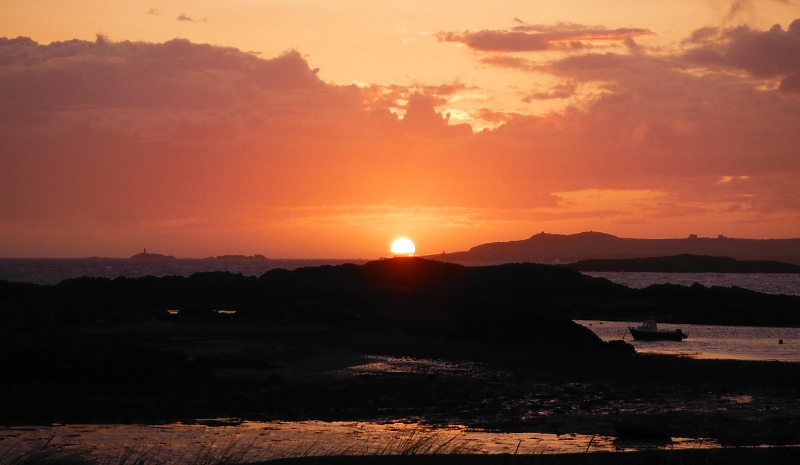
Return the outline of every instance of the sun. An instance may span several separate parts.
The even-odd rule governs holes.
[[[392,243],[391,248],[391,252],[396,255],[406,255],[410,256],[414,254],[416,250],[414,243],[410,240],[406,238],[398,238]]]

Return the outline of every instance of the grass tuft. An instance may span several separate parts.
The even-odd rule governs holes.
[[[141,441],[110,454],[102,455],[88,448],[55,444],[53,438],[20,446],[0,443],[0,465],[239,465],[258,462],[263,464],[272,460],[282,464],[309,465],[339,464],[374,465],[458,464],[467,463],[477,465],[736,465],[756,463],[800,463],[800,447],[760,448],[699,449],[676,451],[665,450],[632,452],[589,452],[570,454],[519,453],[519,448],[512,454],[480,454],[479,448],[459,435],[444,435],[418,427],[400,429],[389,441],[380,441],[369,435],[364,439],[341,444],[332,448],[316,444],[306,444],[294,449],[283,449],[275,445],[264,446],[255,442],[243,443],[235,439],[219,444],[207,444],[194,451],[175,450],[163,445],[152,447]]]
[[[8,447],[0,449],[0,465],[96,465],[86,458],[84,454],[79,451],[67,450],[52,444],[53,438],[52,436],[45,441],[33,443],[30,447],[22,450],[12,447]]]

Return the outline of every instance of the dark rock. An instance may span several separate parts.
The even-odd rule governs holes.
[[[636,353],[635,348],[632,344],[628,343],[623,340],[614,340],[606,342],[607,348],[614,351],[625,354],[631,355]]]

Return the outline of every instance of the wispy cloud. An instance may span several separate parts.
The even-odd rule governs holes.
[[[535,100],[564,99],[572,97],[575,93],[577,89],[577,84],[573,82],[569,82],[565,83],[559,84],[550,90],[545,92],[533,92],[527,95],[523,99],[524,102],[528,103]]]
[[[532,60],[503,54],[493,54],[481,57],[480,61],[485,64],[497,67],[506,68],[517,69],[525,71],[533,71],[540,67],[542,63],[538,63]]]
[[[602,26],[588,26],[571,23],[559,23],[555,25],[522,24],[507,30],[483,30],[475,32],[466,31],[462,32],[451,32],[443,31],[436,34],[436,38],[441,42],[452,42],[461,43],[473,50],[484,52],[521,52],[559,50],[578,50],[592,46],[596,43],[623,42],[628,38],[654,34],[651,30],[639,28],[625,28],[609,29]]]
[[[191,17],[183,13],[182,13],[176,18],[178,21],[193,22],[207,22],[208,18],[206,17],[202,19],[194,19]]]

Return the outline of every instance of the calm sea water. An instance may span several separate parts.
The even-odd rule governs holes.
[[[639,353],[657,353],[684,356],[700,359],[725,359],[771,361],[800,362],[800,328],[744,327],[677,324],[673,325],[659,324],[659,329],[671,330],[679,328],[690,336],[682,341],[635,341],[631,336],[627,326],[639,326],[641,322],[621,322],[586,320],[579,320],[578,323],[588,327],[605,341],[622,339],[634,345]],[[783,344],[778,343],[783,339]]]
[[[654,284],[662,284],[666,283],[690,286],[696,282],[707,287],[714,286],[730,287],[735,286],[760,292],[775,294],[781,294],[800,295],[800,274],[750,273],[669,273],[647,272],[585,272],[584,274],[596,277],[602,277],[619,284],[634,288],[644,288]]]
[[[84,276],[114,278],[120,276],[131,277],[176,275],[187,276],[197,272],[224,271],[243,274],[247,276],[259,276],[270,269],[281,268],[291,270],[302,267],[350,263],[363,264],[368,260],[319,259],[222,260],[210,259],[138,260],[111,258],[51,259],[28,258],[18,259],[0,258],[0,280],[46,284],[54,284],[66,279]],[[696,282],[708,286],[735,286],[767,293],[800,295],[800,274],[745,274],[723,273],[647,273],[625,272],[586,272],[589,276],[602,277],[614,282],[635,288],[643,288],[653,284],[669,283],[689,286]]]
[[[363,264],[367,260],[321,259],[271,259],[267,260],[241,259],[184,259],[162,260],[136,260],[120,258],[49,259],[29,258],[17,259],[5,258],[0,260],[0,280],[46,284],[55,284],[63,280],[83,276],[113,278],[121,276],[132,278],[147,276],[187,276],[199,272],[225,271],[235,273],[241,273],[247,276],[259,276],[269,270],[279,268],[292,270],[303,267],[329,265],[339,265],[345,263]]]

